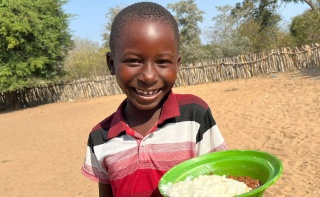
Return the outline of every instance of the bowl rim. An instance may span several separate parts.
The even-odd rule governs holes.
[[[176,165],[170,169],[163,175],[159,181],[158,186],[159,190],[162,195],[164,195],[162,189],[161,190],[161,185],[165,184],[163,181],[163,179],[167,173],[169,173],[179,167],[186,164],[199,161],[203,158],[208,157],[208,154],[213,155],[218,155],[217,157],[226,153],[242,154],[245,153],[253,153],[262,155],[266,155],[274,159],[279,166],[279,168],[277,172],[274,177],[269,180],[259,187],[255,189],[245,193],[236,196],[238,197],[249,196],[263,191],[267,188],[274,184],[281,176],[283,172],[283,165],[281,160],[275,155],[265,151],[248,149],[228,149],[230,150],[225,150],[214,152],[209,153],[192,158],[191,158],[180,163]]]

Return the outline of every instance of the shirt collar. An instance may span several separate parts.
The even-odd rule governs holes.
[[[179,104],[178,103],[175,97],[175,95],[171,90],[166,100],[163,105],[160,116],[158,123],[158,124],[162,124],[165,120],[175,117],[180,116]]]
[[[126,121],[125,121],[123,112],[126,105],[127,100],[125,99],[120,105],[117,110],[114,114],[108,134],[108,139],[110,139],[119,136],[121,133],[126,131],[127,126]],[[162,107],[162,108],[159,120],[156,124],[161,124],[166,120],[175,117],[180,116],[179,104],[178,103],[175,97],[175,94],[171,91],[170,91]]]

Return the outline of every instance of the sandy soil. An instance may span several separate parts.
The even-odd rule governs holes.
[[[284,172],[280,180],[266,191],[265,196],[320,196],[320,88],[320,69],[316,68],[303,71],[270,75],[261,77],[205,84],[195,86],[175,88],[174,93],[193,93],[203,98],[211,107],[216,120],[228,144],[231,149],[254,149],[266,151],[277,155],[283,161]],[[0,114],[0,196],[13,197],[21,196],[66,197],[75,196],[92,197],[97,196],[97,184],[82,176],[80,169],[83,162],[88,134],[93,125],[113,112],[124,98],[124,94],[78,101],[50,104],[7,113]]]

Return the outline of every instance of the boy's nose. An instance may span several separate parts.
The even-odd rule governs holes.
[[[154,83],[157,79],[157,74],[153,64],[149,64],[151,63],[144,65],[141,73],[138,78],[140,80],[147,84],[149,84]]]

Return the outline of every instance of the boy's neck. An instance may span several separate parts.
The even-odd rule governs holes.
[[[128,125],[143,136],[146,136],[149,130],[152,129],[157,122],[159,120],[162,107],[163,106],[159,106],[151,110],[141,110],[137,108],[130,103],[127,103],[127,104],[124,110],[124,117]]]

